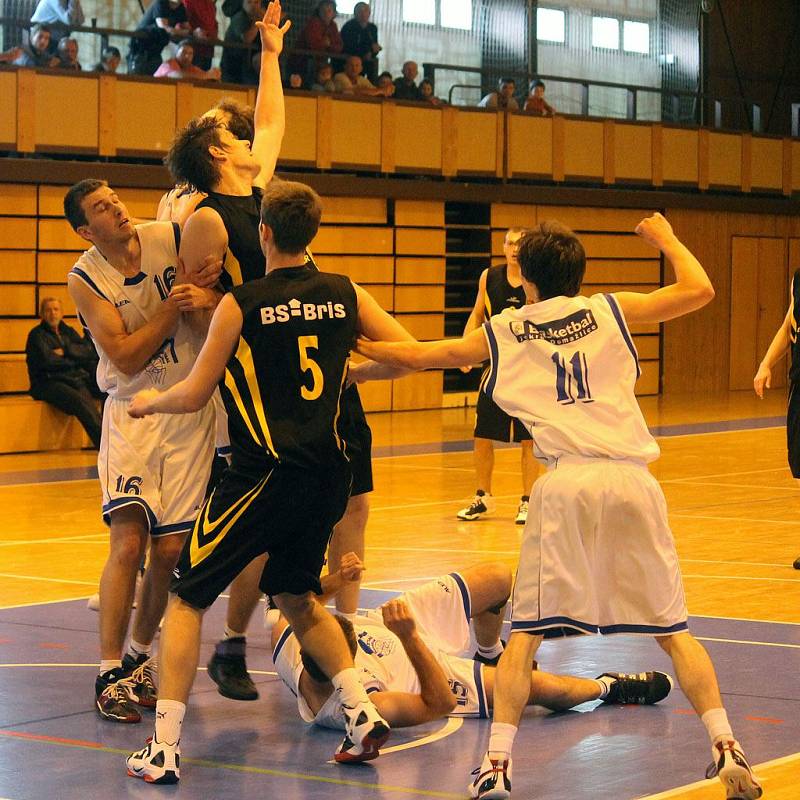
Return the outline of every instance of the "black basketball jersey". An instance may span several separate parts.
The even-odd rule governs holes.
[[[355,289],[348,277],[318,271],[309,265],[274,270],[265,277],[234,288],[231,293],[243,312],[243,327],[237,350],[228,363],[221,389],[229,420],[233,469],[248,472],[262,472],[278,463],[309,468],[317,468],[343,462],[344,447],[338,433],[339,404],[350,350],[355,340],[358,309]]]
[[[800,381],[800,342],[798,342],[798,321],[800,318],[800,269],[795,271],[792,281],[792,306],[790,338],[791,342],[791,364],[789,374],[790,381],[794,383]]]
[[[223,270],[220,280],[226,291],[255,279],[263,278],[266,270],[265,257],[261,249],[259,238],[260,208],[263,193],[260,188],[254,187],[252,195],[246,196],[226,195],[212,192],[198,204],[197,208],[210,207],[220,215],[228,235],[228,246],[223,263]]]
[[[506,264],[489,267],[487,272],[485,294],[484,320],[488,320],[492,316],[498,314],[506,308],[519,308],[526,304],[525,292],[523,286],[513,287],[508,281]]]

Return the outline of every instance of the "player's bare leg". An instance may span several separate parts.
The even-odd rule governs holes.
[[[345,514],[335,527],[329,546],[327,559],[329,573],[337,570],[343,555],[353,551],[363,562],[365,553],[365,532],[369,514],[369,493],[363,493],[349,498]],[[348,582],[335,597],[335,601],[337,612],[346,616],[357,614],[360,590],[360,581],[356,582]]]
[[[520,503],[518,507],[515,523],[518,525],[525,525],[527,521],[529,497],[532,490],[533,484],[539,473],[539,465],[533,454],[533,442],[530,440],[525,440],[521,442],[521,469],[522,487]]]
[[[714,666],[704,647],[688,631],[657,638],[659,644],[673,661],[678,682],[706,728],[712,743],[713,768],[712,775],[717,774],[726,789],[728,797],[750,800],[761,797],[762,789],[745,758],[738,743],[734,737],[722,701]]]
[[[500,638],[505,610],[512,589],[512,575],[508,567],[500,563],[486,563],[457,572],[464,579],[470,594],[472,622],[478,646],[475,658],[483,663],[496,665],[503,648]]]
[[[496,509],[491,495],[492,475],[494,467],[494,443],[488,439],[476,437],[474,441],[473,457],[476,479],[476,495],[471,505],[458,511],[457,518],[467,521],[472,521],[491,513]]]
[[[311,656],[330,679],[345,711],[347,735],[335,756],[336,761],[343,763],[355,763],[373,759],[379,755],[379,749],[389,736],[389,726],[376,710],[359,679],[354,667],[353,658],[341,628],[331,615],[318,603],[312,592],[300,596],[283,593],[274,597],[274,601],[291,626],[302,648]]]

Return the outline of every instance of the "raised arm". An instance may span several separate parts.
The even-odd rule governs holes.
[[[456,705],[456,699],[451,690],[446,676],[438,662],[417,632],[415,622],[406,603],[401,599],[395,599],[384,605],[382,609],[385,624],[399,639],[419,679],[421,692],[417,694],[398,692],[375,692],[370,695],[376,707],[388,722],[395,727],[413,726],[438,719],[452,712]]]
[[[282,84],[278,59],[283,47],[283,37],[292,24],[288,19],[281,27],[281,3],[277,0],[273,0],[269,4],[262,21],[256,22],[261,39],[261,52],[259,82],[254,113],[254,124],[255,132],[252,151],[255,158],[262,167],[254,182],[255,186],[264,188],[273,176],[285,129],[285,110]]]
[[[174,300],[166,299],[157,313],[143,326],[129,334],[119,313],[111,302],[95,293],[79,276],[69,273],[67,285],[69,292],[81,316],[85,321],[93,337],[117,369],[127,375],[134,375],[142,370],[152,357],[161,347],[166,339],[176,331],[180,313]]]
[[[214,313],[208,335],[199,355],[189,375],[184,379],[163,392],[156,389],[148,389],[138,393],[130,403],[128,410],[130,416],[137,418],[157,413],[179,414],[197,411],[206,405],[222,377],[227,363],[234,351],[240,335],[243,321],[241,309],[231,294],[226,294]]]
[[[763,399],[764,388],[771,389],[771,377],[772,369],[785,355],[791,344],[792,318],[792,303],[789,308],[783,322],[777,331],[766,353],[759,366],[754,379],[754,389],[759,398]]]
[[[714,298],[714,289],[702,265],[675,235],[670,224],[659,212],[639,222],[635,232],[647,242],[661,251],[675,271],[675,282],[649,293],[620,292],[613,294],[621,308],[628,323],[659,323],[685,315],[704,306]]]

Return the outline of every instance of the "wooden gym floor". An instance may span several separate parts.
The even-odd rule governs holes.
[[[13,800],[163,796],[231,798],[248,795],[286,798],[463,797],[469,769],[477,764],[488,733],[488,721],[452,720],[397,733],[390,750],[372,766],[346,770],[327,763],[340,738],[334,732],[308,731],[294,712],[291,696],[277,683],[259,625],[252,625],[249,662],[262,691],[259,703],[238,704],[220,697],[202,670],[196,683],[184,738],[185,765],[180,786],[164,791],[124,778],[123,753],[140,746],[152,727],[104,724],[93,711],[91,693],[97,654],[95,616],[85,608],[85,598],[94,592],[107,549],[91,452],[69,452],[0,457],[0,796]],[[715,661],[733,726],[765,780],[765,798],[795,800],[800,794],[800,686],[800,574],[790,566],[800,552],[800,491],[786,468],[784,423],[785,395],[780,390],[761,403],[749,393],[736,393],[712,400],[696,398],[644,399],[642,405],[663,450],[652,470],[664,488],[683,569],[693,630],[703,639]],[[494,558],[514,566],[521,532],[512,522],[521,489],[516,448],[498,448],[493,491],[500,505],[495,517],[472,523],[457,522],[454,514],[474,492],[471,450],[471,409],[373,415],[375,489],[369,526],[363,605],[371,606],[429,577]],[[515,753],[515,797],[545,800],[632,800],[636,798],[722,798],[717,781],[700,781],[710,755],[703,729],[677,687],[665,702],[653,708],[580,708],[591,713],[546,716],[534,710],[526,716]],[[541,659],[544,669],[593,676],[604,670],[670,669],[659,649],[646,638],[580,638],[545,643]],[[224,599],[208,613],[202,663],[223,627]]]

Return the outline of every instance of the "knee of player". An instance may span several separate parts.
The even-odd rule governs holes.
[[[151,563],[158,566],[172,570],[177,562],[183,547],[184,537],[177,535],[168,535],[153,541],[151,548],[150,555]]]
[[[144,544],[142,540],[138,535],[131,533],[127,533],[123,535],[113,536],[111,540],[111,557],[120,563],[133,569],[137,569],[140,565],[144,551]]]
[[[312,593],[310,592],[301,595],[296,595],[285,593],[274,595],[273,599],[277,607],[289,621],[294,626],[298,626],[301,622],[310,620],[313,616],[318,605]]]
[[[511,593],[513,582],[513,576],[511,571],[508,566],[500,562],[490,562],[485,567],[485,574],[487,581],[490,581],[493,590],[496,590],[497,596],[497,605],[501,607],[507,603]]]

